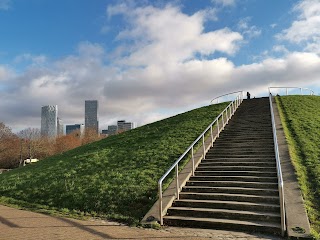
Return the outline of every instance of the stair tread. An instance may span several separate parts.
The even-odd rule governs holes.
[[[226,204],[232,204],[241,205],[246,206],[244,205],[257,206],[263,206],[276,207],[280,207],[279,204],[265,203],[257,203],[241,201],[236,201],[218,200],[207,200],[189,199],[178,199],[180,200],[176,200],[176,202],[194,202],[198,203],[200,202],[205,203],[209,203]]]
[[[188,210],[197,211],[212,212],[216,212],[241,214],[247,214],[258,215],[262,215],[271,216],[280,217],[280,213],[267,212],[259,211],[236,210],[224,209],[219,209],[209,208],[211,209],[205,208],[201,208],[183,207],[172,207],[169,209],[176,210]]]
[[[225,161],[221,162],[221,161],[208,162],[206,163],[205,160],[199,164],[221,164],[229,163],[227,164],[231,163],[229,164],[234,163],[239,163],[254,164],[276,164],[276,162],[274,161],[263,161],[257,162],[249,161],[245,162],[247,161],[231,162]]]
[[[218,187],[202,186],[194,186],[190,185],[192,186],[184,186],[183,189],[209,189],[226,190],[237,190],[242,191],[240,190],[247,191],[257,191],[274,192],[278,193],[278,189],[266,188],[250,188],[232,187],[224,187],[216,186]]]
[[[269,184],[273,184],[276,185],[279,183],[269,182],[250,182],[234,181],[228,181],[230,184],[230,182],[239,183],[243,183],[247,184],[254,183]],[[206,180],[200,181],[196,181],[190,180],[190,182],[207,182],[209,183],[213,181],[204,181]],[[225,181],[218,180],[216,181],[213,182],[223,182]]]
[[[188,182],[193,183],[205,183],[209,184],[214,182],[219,183],[225,183],[232,184],[245,185],[247,186],[251,184],[260,185],[272,185],[276,187],[278,184],[279,183],[271,182],[254,182],[238,181],[225,181],[221,180],[211,181],[192,181],[192,180]]]
[[[271,172],[255,171],[224,171],[224,173],[251,173],[255,174],[262,173],[266,174],[268,173],[273,174],[277,172],[273,171]],[[221,171],[201,171],[202,173],[206,172],[209,173],[221,173]],[[195,172],[196,174],[196,171]]]
[[[236,196],[243,197],[249,197],[264,198],[275,199],[279,199],[279,197],[277,196],[265,196],[255,195],[239,194],[220,193],[207,193],[191,192],[180,192],[180,195],[200,195],[217,196],[223,196],[238,197]]]
[[[219,223],[225,223],[241,225],[247,226],[245,225],[258,226],[265,226],[277,228],[281,228],[281,225],[276,223],[268,222],[253,220],[249,221],[237,220],[224,219],[208,218],[197,218],[193,217],[175,216],[164,216],[165,219],[180,220],[184,220],[204,222]]]
[[[277,179],[277,177],[273,177],[257,176],[242,176],[234,175],[228,176],[230,175],[222,176],[211,176],[205,175],[207,176],[202,176],[194,175],[196,176],[192,176],[192,178],[224,178],[222,177],[229,178],[242,178],[259,179]]]

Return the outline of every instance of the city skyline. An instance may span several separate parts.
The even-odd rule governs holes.
[[[95,1],[77,0],[36,1],[0,0],[0,120],[17,132],[27,127],[39,127],[40,104],[46,105],[55,104],[61,106],[59,113],[65,124],[81,123],[83,118],[83,102],[86,98],[99,100],[101,130],[120,119],[127,119],[138,124],[139,126],[209,104],[210,100],[219,95],[239,90],[249,91],[253,97],[267,96],[269,86],[309,87],[318,95],[320,91],[320,2],[316,0],[283,1],[275,0],[262,1],[258,0],[205,0],[201,1],[179,0],[125,0]]]

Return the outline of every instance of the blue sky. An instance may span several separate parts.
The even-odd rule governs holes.
[[[318,94],[320,83],[320,0],[176,0],[172,1],[156,0],[102,0],[98,1],[80,0],[57,1],[41,0],[0,0],[0,119],[15,130],[40,126],[40,110],[42,105],[58,105],[60,116],[66,124],[82,123],[84,116],[84,99],[99,99],[100,127],[104,128],[120,119],[136,122],[141,125],[196,107],[208,104],[213,97],[229,92],[240,90],[251,91],[253,96],[265,96],[269,86],[287,86],[310,87]]]

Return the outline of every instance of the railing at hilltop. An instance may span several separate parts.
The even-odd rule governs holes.
[[[269,87],[269,94],[272,94],[271,90],[274,89],[285,89],[286,94],[284,95],[288,95],[290,89],[294,89],[298,90],[296,89],[300,90],[300,95],[303,95],[303,91],[307,91],[309,94],[307,95],[314,95],[314,91],[308,88],[296,87]]]
[[[211,105],[216,99],[216,103],[217,103],[221,102],[219,101],[221,98],[236,94],[237,92],[239,96],[240,92],[241,93],[243,97],[243,91],[236,91],[234,92],[233,92],[221,95],[217,97],[216,97],[210,101]]]
[[[280,208],[281,226],[281,235],[283,236],[285,235],[286,227],[286,215],[285,211],[284,194],[284,186],[282,174],[280,157],[279,155],[279,151],[278,144],[276,127],[272,102],[272,95],[273,94],[269,93],[269,99],[271,116],[272,126],[273,131],[274,149],[275,154],[277,171],[278,183],[278,187],[280,204]]]
[[[176,199],[179,199],[179,194],[182,186],[179,186],[179,164],[182,159],[184,159],[187,154],[191,152],[192,168],[192,176],[194,176],[195,168],[195,162],[194,151],[195,145],[199,143],[201,139],[203,148],[201,151],[203,150],[202,159],[205,159],[206,152],[205,141],[205,136],[210,130],[211,140],[211,147],[218,136],[219,138],[219,134],[224,128],[243,100],[242,91],[240,95],[239,93],[236,98],[217,116],[214,120],[203,132],[187,149],[159,180],[158,182],[159,202],[159,212],[160,224],[163,225],[163,195],[162,191],[164,179],[175,169],[176,193],[175,194]],[[217,131],[216,136],[213,136],[213,127],[216,123]]]

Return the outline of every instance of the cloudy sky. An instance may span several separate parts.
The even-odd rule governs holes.
[[[212,98],[225,93],[241,90],[250,91],[253,96],[266,96],[269,86],[292,86],[313,88],[316,94],[320,94],[320,0],[171,0],[101,0],[97,1],[85,0],[0,0],[0,120],[16,131],[29,127],[40,127],[40,113],[42,105],[58,105],[59,113],[65,124],[84,123],[84,101],[94,99],[99,100],[99,117],[101,129],[122,119],[142,125],[197,107],[209,104]]]

